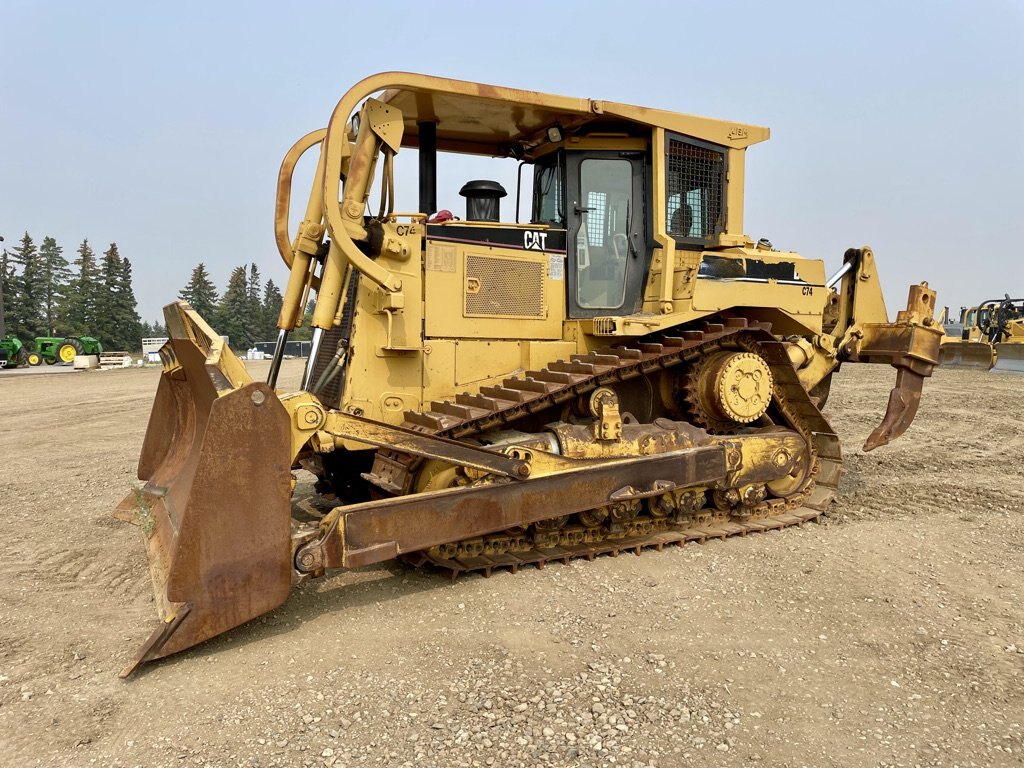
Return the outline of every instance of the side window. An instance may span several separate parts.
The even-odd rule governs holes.
[[[557,227],[565,227],[564,204],[564,198],[562,176],[563,164],[553,159],[548,163],[537,167],[535,173],[533,222],[551,224]]]
[[[666,144],[666,217],[669,235],[682,240],[703,240],[724,231],[725,151],[669,135]]]

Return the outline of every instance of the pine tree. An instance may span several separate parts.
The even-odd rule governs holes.
[[[13,297],[14,287],[14,278],[13,267],[10,263],[7,249],[5,247],[0,254],[0,307],[2,311],[0,315],[0,337],[14,333],[15,326]]]
[[[116,326],[114,293],[120,269],[120,260],[119,255],[115,247],[111,247],[102,254],[102,258],[100,262],[94,308],[95,314],[89,335],[97,337],[105,348],[113,349]]]
[[[151,324],[147,321],[142,322],[141,327],[141,338],[159,338],[167,336],[166,327],[158,320]]]
[[[114,300],[116,312],[115,318],[117,324],[115,342],[116,347],[123,350],[131,350],[139,347],[142,336],[139,316],[137,312],[137,302],[134,294],[132,280],[132,267],[129,259],[125,257],[120,260],[120,269],[117,276]],[[116,244],[112,244],[111,248],[116,250]]]
[[[259,325],[260,317],[262,313],[261,292],[262,287],[260,274],[257,265],[251,262],[249,269],[247,287],[249,308],[256,325]]]
[[[67,260],[62,255],[63,250],[52,237],[45,237],[39,249],[39,256],[42,291],[42,312],[47,335],[56,335],[58,328],[59,306],[67,289],[70,276]]]
[[[248,304],[250,316],[250,324],[254,341],[266,341],[274,338],[274,334],[267,336],[267,324],[262,297],[263,287],[260,274],[256,264],[251,262],[248,277]]]
[[[199,263],[192,271],[189,283],[179,292],[179,299],[188,302],[208,323],[214,318],[217,309],[218,298],[216,289],[203,263]]]
[[[11,332],[26,340],[39,336],[48,335],[43,310],[44,285],[39,253],[30,235],[26,231],[20,244],[9,253],[9,257],[16,268],[20,267],[20,274],[16,272],[12,279],[13,294],[11,298],[13,322],[8,321]]]
[[[245,266],[235,267],[230,276],[228,286],[216,311],[217,321],[215,327],[218,333],[229,337],[230,346],[236,350],[250,349],[254,340],[254,328],[251,324],[251,315],[249,303],[248,281]]]
[[[262,305],[263,331],[262,335],[264,340],[276,339],[277,333],[277,322],[283,302],[283,297],[280,291],[272,279],[268,279],[264,287]]]
[[[309,341],[312,337],[312,329],[311,322],[315,307],[315,300],[311,299],[307,302],[301,326],[292,333],[290,338],[299,341]]]
[[[131,276],[130,266],[126,268],[123,260],[120,256],[116,243],[112,243],[104,253],[100,268],[99,288],[96,294],[95,317],[93,333],[106,349],[124,349],[135,344],[131,339],[138,334],[137,326],[138,317],[135,311],[135,300],[130,286]],[[124,295],[126,278],[128,295]]]
[[[70,280],[60,307],[59,322],[63,332],[72,335],[95,335],[96,313],[96,302],[99,286],[99,274],[94,253],[85,238],[78,249],[78,258],[73,261],[78,273]]]

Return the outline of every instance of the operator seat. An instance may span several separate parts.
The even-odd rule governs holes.
[[[692,207],[688,204],[684,202],[677,208],[672,217],[669,233],[674,236],[685,237],[689,237],[693,221]]]

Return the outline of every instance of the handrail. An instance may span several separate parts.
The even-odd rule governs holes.
[[[294,254],[289,229],[289,219],[292,181],[294,170],[300,158],[312,147],[323,142],[328,130],[324,128],[310,132],[298,140],[288,151],[282,161],[278,176],[275,213],[275,240],[280,254],[289,270],[294,262]],[[319,178],[314,178],[314,188],[321,183]],[[307,209],[307,219],[320,212],[311,214]]]

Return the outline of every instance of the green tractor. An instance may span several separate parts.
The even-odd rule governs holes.
[[[38,365],[44,362],[49,365],[57,363],[71,363],[77,355],[98,355],[102,353],[102,346],[96,338],[85,336],[71,336],[67,337],[35,337],[35,351],[28,354],[28,364],[33,365]]]
[[[4,336],[0,341],[0,368],[10,368],[23,367],[30,364],[30,354],[23,343],[16,336]]]

